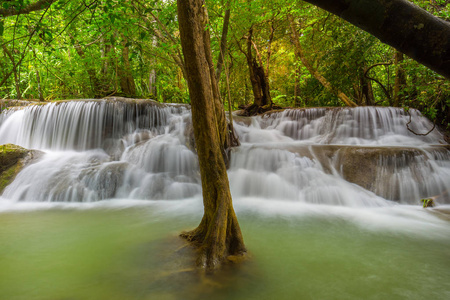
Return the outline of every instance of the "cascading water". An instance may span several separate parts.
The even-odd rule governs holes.
[[[375,196],[372,192],[386,199],[412,204],[418,203],[421,198],[436,196],[437,201],[441,203],[449,203],[450,164],[450,152],[442,135],[436,130],[425,136],[414,134],[426,132],[434,126],[416,110],[406,112],[402,109],[392,108],[361,107],[357,108],[319,108],[292,110],[268,114],[248,120],[237,118],[237,130],[243,145],[235,151],[232,159],[231,176],[232,187],[239,187],[236,193],[255,194],[262,197],[287,199],[311,203],[351,206],[368,206],[387,205],[387,202]]]
[[[408,128],[418,133],[426,133],[433,125],[417,111],[394,108],[319,108],[287,110],[249,118],[235,116],[233,123],[242,145],[231,151],[229,177],[234,206],[246,243],[255,263],[242,266],[250,269],[248,274],[232,267],[220,280],[220,288],[214,290],[211,284],[194,288],[199,280],[189,271],[192,267],[191,256],[185,252],[187,248],[165,243],[171,236],[196,225],[202,217],[201,185],[189,107],[139,100],[110,99],[65,102],[11,109],[0,114],[0,144],[11,143],[44,152],[19,173],[0,198],[0,299],[246,299],[450,299],[450,281],[448,249],[450,245],[449,207],[450,169],[450,148],[437,129],[425,136],[415,135]],[[436,208],[423,210],[419,199],[434,196]],[[221,286],[234,278],[230,286]]]
[[[229,172],[232,192],[236,200],[247,197],[293,201],[305,203],[363,207],[392,205],[391,200],[415,205],[424,197],[436,197],[436,203],[449,203],[450,153],[442,135],[436,130],[425,136],[413,134],[428,131],[433,125],[417,111],[391,108],[360,107],[356,108],[320,108],[288,110],[251,118],[236,117],[235,128],[243,145],[233,150]],[[194,147],[189,110],[183,106],[163,106],[151,101],[90,101],[65,102],[30,106],[17,110],[3,112],[0,121],[0,144],[13,143],[27,148],[43,150],[47,153],[41,160],[24,169],[4,192],[3,197],[15,201],[87,202],[116,198],[164,200],[200,197],[201,189],[197,158],[193,151]]]
[[[20,173],[15,180],[4,192],[4,197],[18,201],[38,201],[89,202],[118,197],[144,199],[181,199],[199,193],[200,188],[197,172],[197,160],[193,152],[186,147],[185,126],[190,117],[188,110],[182,106],[163,106],[151,101],[111,101],[74,101],[50,104],[42,106],[30,106],[12,113],[6,113],[0,127],[0,144],[13,143],[27,148],[43,150],[47,153],[42,159]]]

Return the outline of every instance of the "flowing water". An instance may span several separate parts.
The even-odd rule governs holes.
[[[189,108],[184,106],[164,106],[148,101],[116,100],[62,102],[5,111],[0,115],[0,144],[12,143],[31,149],[41,150],[43,155],[20,172],[0,197],[0,299],[369,299],[450,299],[450,194],[450,151],[441,134],[436,130],[425,136],[413,134],[427,132],[433,125],[416,110],[370,107],[330,109],[324,108],[288,110],[251,118],[235,117],[235,127],[242,145],[232,150],[229,176],[235,209],[252,259],[241,268],[229,270],[219,281],[223,285],[200,283],[198,278],[177,272],[191,264],[182,258],[192,254],[173,256],[178,233],[196,226],[202,215],[201,186]],[[437,206],[432,209],[422,209],[420,199],[432,196]]]

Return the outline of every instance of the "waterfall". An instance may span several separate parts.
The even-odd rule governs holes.
[[[43,105],[32,105],[11,113],[7,111],[0,120],[0,144],[11,143],[28,148],[58,150],[83,150],[101,148],[110,139],[119,139],[131,134],[135,134],[143,130],[149,130],[159,133],[167,126],[170,118],[173,114],[181,112],[184,108],[180,106],[167,106],[161,107],[155,102],[148,102],[99,101],[76,101],[60,102]]]
[[[437,128],[425,136],[414,134],[428,132],[434,125],[416,110],[405,111],[399,108],[359,107],[355,108],[326,108],[290,109],[254,117],[235,117],[235,128],[242,145],[232,150],[229,175],[232,194],[235,202],[256,198],[260,201],[273,201],[337,206],[366,207],[391,206],[397,204],[420,204],[421,198],[434,197],[437,205],[450,203],[450,148]],[[0,117],[0,144],[11,143],[27,148],[41,150],[46,153],[37,161],[24,168],[5,190],[2,200],[21,201],[89,202],[110,199],[173,200],[202,197],[198,162],[195,151],[189,107],[179,105],[163,105],[152,101],[109,99],[101,100],[67,101],[3,111]]]
[[[425,136],[419,136],[408,130],[408,125],[415,133],[425,133],[434,127],[432,123],[421,115],[419,111],[412,109],[407,112],[403,109],[390,107],[359,107],[355,108],[326,108],[292,109],[266,114],[255,118],[258,125],[249,128],[258,127],[267,133],[274,131],[282,137],[318,144],[368,145],[390,146],[395,145],[416,145],[445,143],[442,135],[436,130]],[[258,142],[256,133],[252,131],[252,135],[248,136],[248,130],[241,130],[244,141],[253,142]],[[268,142],[267,138],[263,138],[263,142]],[[407,125],[411,119],[411,124]]]

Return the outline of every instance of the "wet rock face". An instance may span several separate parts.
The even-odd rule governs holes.
[[[373,186],[377,178],[377,175],[381,172],[380,168],[385,168],[390,174],[398,169],[405,168],[414,164],[415,158],[424,154],[416,149],[388,148],[360,148],[348,147],[340,151],[338,155],[338,164],[341,165],[341,171],[343,176],[346,180],[359,185],[372,191],[375,187]]]
[[[80,195],[80,200],[87,197],[87,193],[91,193],[95,200],[100,200],[112,198],[116,195],[117,191],[123,184],[125,174],[128,164],[121,162],[113,162],[111,163],[94,166],[90,169],[84,170],[79,176],[81,184],[79,186],[80,192],[77,193]],[[76,186],[76,183],[72,184]]]
[[[14,179],[17,174],[27,165],[37,159],[42,155],[41,151],[32,150],[28,150],[24,148],[11,144],[4,145],[0,145],[0,193],[2,193],[6,186],[10,184]]]
[[[450,165],[450,145],[432,145],[425,147],[393,147],[334,145],[313,145],[309,147],[296,146],[288,147],[289,151],[295,153],[300,157],[306,157],[319,163],[320,167],[325,173],[338,175],[348,182],[353,183],[386,199],[404,203],[419,203],[421,198],[433,197],[438,204],[450,204],[450,193],[448,189],[448,173],[444,172]]]
[[[437,171],[440,161],[439,157],[443,158],[444,162],[450,155],[450,151],[445,147],[436,147],[425,149],[393,147],[394,148],[362,147],[346,147],[337,151],[335,155],[334,165],[343,178],[348,181],[354,183],[387,199],[402,202],[402,199],[411,199],[418,194],[422,196],[429,195],[431,191],[435,191],[438,201],[442,203],[450,203],[450,199],[446,187],[445,179],[440,179]]]

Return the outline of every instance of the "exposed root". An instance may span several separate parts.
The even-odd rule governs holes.
[[[202,230],[197,229],[187,232],[180,233],[180,237],[184,238],[191,245],[197,249],[197,255],[196,264],[200,271],[203,271],[207,274],[213,274],[218,270],[219,270],[225,265],[242,263],[249,258],[246,251],[245,247],[238,242],[234,241],[233,237],[227,239],[227,245],[225,245],[226,249],[224,250],[220,247],[218,242],[205,241],[204,237],[199,234]]]
[[[250,258],[247,252],[242,252],[241,254],[237,255],[230,255],[226,257],[227,261],[234,264],[242,263]]]
[[[193,245],[198,247],[200,243],[201,244],[202,243],[204,234],[203,230],[199,229],[201,227],[200,226],[195,229],[190,231],[183,232],[180,234],[180,238],[181,237]]]

